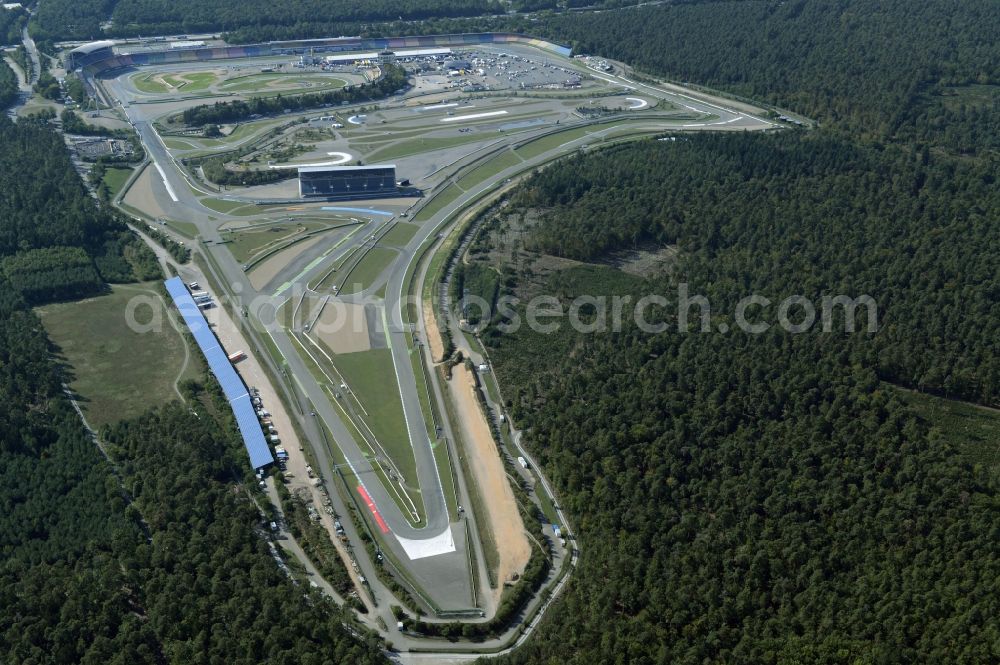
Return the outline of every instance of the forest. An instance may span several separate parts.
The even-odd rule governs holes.
[[[30,307],[33,302],[85,296],[109,280],[128,281],[156,276],[132,268],[146,265],[131,233],[87,195],[59,136],[51,129],[22,119],[15,125],[2,116],[0,126],[0,330],[0,620],[0,660],[21,665],[62,664],[107,665],[225,663],[325,664],[330,662],[383,663],[378,642],[362,632],[353,637],[342,625],[352,619],[320,594],[295,586],[276,566],[265,543],[253,529],[261,520],[256,497],[243,482],[250,473],[231,413],[214,379],[183,384],[186,405],[173,401],[137,419],[119,423],[100,434],[110,458],[103,457],[62,389],[72,374]]]
[[[22,8],[14,8],[8,9],[0,6],[0,44],[9,45],[19,44],[21,41],[21,31],[28,19],[28,13]]]
[[[10,66],[4,61],[0,61],[0,109],[6,109],[12,105],[16,100],[19,92],[19,88],[17,76]]]
[[[405,0],[401,2],[351,2],[347,0],[296,0],[292,2],[275,3],[258,0],[238,2],[234,0],[217,0],[207,3],[190,0],[168,3],[149,0],[47,0],[39,3],[38,12],[30,28],[36,40],[47,42],[69,39],[100,39],[106,36],[123,37],[140,35],[212,32],[222,32],[248,26],[295,27],[308,31],[308,25],[326,17],[342,22],[362,22],[392,20],[412,21],[437,17],[461,17],[504,13],[504,6],[496,0]],[[100,24],[110,19],[111,24],[107,33],[101,31]]]
[[[872,87],[842,101],[820,90],[850,71],[850,52],[800,78],[775,60],[743,69],[747,94],[768,88],[767,98],[819,116],[820,129],[763,135],[682,135],[582,153],[532,175],[510,196],[507,207],[487,220],[456,277],[483,297],[551,295],[567,306],[578,295],[667,296],[667,306],[646,311],[667,333],[643,333],[628,315],[621,331],[580,335],[565,324],[554,334],[504,330],[511,317],[495,314],[484,334],[508,407],[574,523],[582,557],[569,591],[543,621],[538,637],[499,663],[766,663],[993,662],[1000,658],[996,579],[1000,569],[1000,477],[904,400],[902,388],[1000,407],[1000,255],[998,175],[992,137],[979,137],[976,115],[949,116],[947,132],[920,133],[942,120],[929,109],[925,124],[912,113],[947,70],[962,85],[977,66],[987,71],[998,58],[969,59],[978,46],[993,54],[998,20],[985,21],[973,3],[947,20],[957,26],[951,51],[938,40],[915,40],[915,49],[940,50],[934,76],[913,78],[921,60],[912,53],[883,61],[864,51],[874,66],[851,85]],[[715,332],[719,323],[731,323],[737,300],[756,292],[776,303],[791,295],[871,295],[878,304],[878,331],[824,333],[819,325],[799,335],[774,327],[761,334]],[[677,29],[639,59],[683,62],[690,78],[720,86],[728,51],[669,47]],[[646,16],[705,12],[700,43],[730,39],[739,21],[711,4],[647,9]],[[711,333],[677,332],[677,288],[682,283],[711,302]],[[660,257],[661,269],[628,275],[616,267],[636,253]],[[638,10],[600,15],[605,27],[635,15],[631,29],[645,35]],[[820,11],[820,3],[784,3],[775,13]],[[817,34],[802,30],[801,43],[823,41],[823,22],[814,16]],[[917,96],[893,97],[895,85],[917,83]],[[707,53],[719,58],[715,76],[697,63]],[[577,267],[554,269],[548,255],[578,261]],[[622,34],[619,48],[638,49],[643,41]],[[978,457],[994,458],[996,441],[986,439]],[[930,21],[927,3],[907,7]],[[880,27],[889,34],[910,18]],[[849,3],[861,17],[870,4]],[[757,310],[757,322],[775,313]]]
[[[582,335],[563,325],[557,333],[505,332],[499,313],[483,335],[514,419],[570,514],[583,555],[570,591],[543,622],[542,633],[502,663],[670,662],[695,663],[990,662],[1000,657],[997,596],[1000,567],[1000,476],[968,459],[905,402],[892,384],[1000,406],[1000,297],[997,166],[914,148],[877,148],[821,130],[770,135],[693,135],[667,142],[651,140],[576,156],[532,176],[484,227],[461,274],[466,288],[483,295],[554,295],[566,306],[578,295],[667,296],[668,306],[646,312],[669,325],[665,334],[642,333],[627,315],[622,331]],[[715,333],[744,295],[763,294],[776,303],[789,295],[870,294],[878,301],[879,332],[789,334],[775,326],[764,334]],[[676,289],[680,282],[712,303],[712,333],[676,332]],[[615,252],[654,251],[666,246],[677,250],[664,269],[636,277],[613,268]],[[574,269],[542,269],[546,254],[584,261]]]
[[[24,288],[24,297],[34,304],[91,293],[105,282],[124,282],[148,278],[151,270],[157,271],[155,257],[113,213],[96,204],[73,167],[67,150],[60,136],[48,126],[23,120],[15,124],[5,116],[0,119],[0,175],[5,185],[0,190],[0,251],[5,271],[15,287]],[[59,256],[70,260],[61,267]]]

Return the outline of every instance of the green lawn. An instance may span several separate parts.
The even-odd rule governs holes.
[[[102,180],[108,186],[112,199],[121,191],[134,169],[129,168],[123,168],[111,167],[107,168]]]
[[[208,89],[219,77],[213,72],[191,72],[189,73],[182,73],[166,75],[162,79],[180,92],[194,92]]]
[[[368,351],[333,355],[334,364],[347,383],[354,395],[368,413],[365,421],[390,457],[407,479],[408,484],[415,485],[417,480],[413,452],[410,443],[395,375],[390,349],[373,349]]]
[[[474,169],[464,176],[458,181],[458,185],[463,189],[468,190],[474,186],[496,176],[499,173],[511,167],[523,162],[520,156],[512,150],[505,150],[499,154],[490,158],[482,164]]]
[[[988,468],[995,474],[1000,474],[1000,412],[983,408],[963,402],[907,391],[896,389],[900,397],[923,419],[939,432],[944,439],[954,447],[973,464],[981,464]]]
[[[390,144],[364,156],[366,161],[370,163],[396,159],[426,152],[464,145],[469,143],[482,142],[490,138],[476,133],[469,133],[450,137],[428,138],[419,138]]]
[[[341,293],[346,294],[359,292],[370,287],[382,272],[398,255],[396,251],[380,247],[375,247],[368,252],[360,262],[346,275],[342,278]]]
[[[152,80],[153,73],[146,74],[137,74],[132,77],[132,82],[136,89],[142,92],[149,93],[164,93],[169,91],[168,87],[159,81]]]
[[[185,365],[186,344],[167,319],[165,305],[156,289],[158,281],[143,284],[114,286],[110,294],[75,302],[47,305],[36,310],[47,332],[66,362],[70,365],[71,387],[80,397],[81,404],[92,426],[97,427],[139,415],[150,408],[178,398],[174,388],[175,380],[196,377],[201,365],[193,353]],[[126,319],[126,308],[130,300],[137,297],[143,298],[135,309],[134,320],[141,324],[151,323],[156,315],[163,324],[148,332],[137,332],[130,328]]]
[[[168,138],[164,138],[164,143],[167,148],[174,150],[193,150],[197,147],[185,140],[167,137]]]
[[[287,92],[301,90],[319,91],[343,87],[346,83],[343,79],[324,74],[305,75],[296,73],[283,74],[279,73],[262,73],[233,78],[226,81],[218,86],[219,90],[230,92]],[[268,86],[273,83],[280,83],[285,85],[273,88]]]
[[[398,247],[405,247],[412,239],[419,227],[419,226],[411,223],[399,222],[382,238],[381,242],[387,245]]]
[[[606,127],[601,126],[596,130],[592,130],[587,127],[580,127],[548,135],[532,141],[517,149],[516,152],[524,159],[531,159],[549,151],[559,147],[566,143],[587,135],[591,131],[597,131]]]
[[[420,209],[414,218],[414,221],[420,222],[428,220],[461,195],[463,191],[453,184],[450,184],[438,193],[427,203]]]
[[[217,212],[224,213],[229,213],[236,209],[249,205],[245,202],[241,201],[233,201],[221,199],[209,198],[202,198],[199,202],[205,207]]]
[[[227,234],[226,239],[231,240],[227,245],[234,257],[241,263],[245,263],[262,252],[275,247],[294,237],[304,237],[306,233],[324,228],[324,224],[317,222],[306,222],[289,224],[271,224],[261,225]]]

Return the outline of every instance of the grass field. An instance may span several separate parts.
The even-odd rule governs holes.
[[[174,150],[193,150],[198,147],[185,140],[167,137],[163,139],[167,148]]]
[[[375,247],[369,251],[361,261],[344,279],[341,290],[342,294],[349,294],[359,292],[373,285],[374,281],[382,272],[399,254],[395,251],[380,247]]]
[[[119,168],[114,167],[106,169],[102,181],[108,186],[112,198],[120,192],[133,171],[131,168]]]
[[[324,228],[324,224],[317,222],[302,222],[304,223],[262,225],[249,229],[236,231],[226,236],[233,241],[226,244],[235,258],[241,263],[245,263],[255,256],[266,250],[277,246],[294,237],[302,237],[307,233]]]
[[[981,464],[992,471],[994,475],[1000,474],[1000,412],[983,408],[963,402],[907,391],[896,389],[901,398],[914,409],[917,414],[934,428],[972,464]]]
[[[485,181],[510,167],[520,164],[523,161],[518,154],[510,150],[504,150],[500,154],[490,158],[484,163],[471,171],[460,179],[457,184],[466,191],[475,185]]]
[[[415,485],[417,481],[414,458],[406,426],[402,405],[396,384],[395,373],[390,349],[372,349],[372,350],[332,356],[338,372],[342,375],[356,398],[368,414],[365,421],[390,457],[406,478],[409,485]]]
[[[566,143],[585,136],[590,132],[588,127],[580,127],[573,129],[548,135],[530,142],[519,148],[515,151],[524,159],[530,159],[563,145]]]
[[[418,225],[404,222],[398,222],[383,238],[381,242],[387,245],[398,247],[403,247],[408,244],[415,234],[419,227]]]
[[[162,77],[164,81],[175,89],[181,92],[194,92],[208,89],[219,77],[213,72],[191,72],[189,73],[169,74]]]
[[[347,84],[343,79],[325,74],[318,73],[309,75],[294,73],[285,74],[275,73],[260,73],[229,79],[218,86],[219,90],[230,92],[280,91],[284,92],[303,89],[314,91],[333,89],[342,87]]]
[[[157,281],[143,284],[114,286],[110,294],[77,302],[48,305],[37,310],[45,329],[71,367],[71,387],[80,397],[81,406],[92,426],[98,427],[140,414],[150,408],[178,398],[174,388],[176,379],[196,378],[200,365],[193,355],[186,361],[188,351],[181,335],[174,330],[167,318],[164,304],[157,290]],[[162,324],[153,332],[135,332],[126,322],[126,306],[135,296],[143,296],[143,303],[151,303]],[[149,323],[154,319],[149,304],[136,306],[134,319],[140,324]]]
[[[198,227],[194,223],[174,220],[166,219],[165,224],[185,236],[192,239],[196,238],[199,233]]]
[[[147,93],[163,93],[168,92],[169,88],[163,83],[158,80],[153,79],[153,73],[137,74],[133,76],[131,82],[137,90]]]
[[[208,198],[204,198],[199,201],[205,207],[220,213],[228,213],[238,208],[244,207],[247,203],[240,201],[231,201],[222,199]]]
[[[432,138],[419,138],[390,144],[364,156],[366,161],[370,163],[401,158],[426,152],[464,145],[470,143],[482,142],[494,137],[485,137],[481,134],[470,133],[456,136]],[[350,147],[358,149],[353,143]]]
[[[414,218],[415,221],[420,222],[428,220],[436,214],[442,209],[457,198],[463,192],[456,186],[450,183],[447,187],[437,194],[426,204],[420,209]]]

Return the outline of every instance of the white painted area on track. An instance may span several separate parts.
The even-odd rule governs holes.
[[[394,533],[407,556],[411,561],[454,552],[456,548],[451,528],[449,525],[439,534],[430,538],[417,540],[405,538]]]
[[[285,164],[269,165],[269,169],[287,169],[311,167],[320,167],[341,165],[354,159],[351,154],[340,152],[331,152],[327,155],[337,156],[337,159],[321,162],[305,163]]]
[[[351,124],[356,125],[362,125],[365,121],[366,115],[362,114],[358,115],[350,116],[347,121]]]
[[[178,203],[179,199],[167,179],[166,174],[164,170],[159,164],[154,161],[154,165],[160,175],[167,192],[173,202]]]
[[[629,102],[635,102],[630,108],[630,110],[637,110],[645,108],[649,105],[647,101],[643,99],[639,98],[630,97],[626,97],[625,100]]]
[[[420,109],[423,111],[427,111],[448,108],[455,107],[459,106],[457,102],[451,103],[445,103],[425,106]]]
[[[501,110],[499,111],[495,111],[472,114],[468,114],[460,116],[455,116],[443,118],[439,121],[444,123],[455,122],[468,121],[481,118],[492,117],[509,114],[507,110]]]
[[[329,162],[329,164],[333,165],[342,164],[350,161],[355,158],[348,153],[342,152],[327,152],[327,156],[334,157],[337,159]]]
[[[601,76],[596,74],[592,74],[593,77],[623,88],[627,90],[634,90],[637,88],[630,86],[618,81]]]

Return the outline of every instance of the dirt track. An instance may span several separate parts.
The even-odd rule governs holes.
[[[487,423],[474,393],[475,388],[474,377],[463,364],[453,368],[453,377],[446,387],[459,414],[466,453],[490,521],[491,525],[479,525],[480,529],[491,527],[499,554],[498,579],[500,583],[494,594],[494,601],[498,602],[503,589],[503,582],[511,580],[514,574],[522,574],[530,555],[530,548],[513,493],[506,477],[506,473]]]
[[[427,343],[431,352],[431,357],[434,362],[440,362],[444,360],[444,348],[441,335],[437,325],[437,321],[430,303],[425,301],[423,304],[423,316],[427,339]]]

